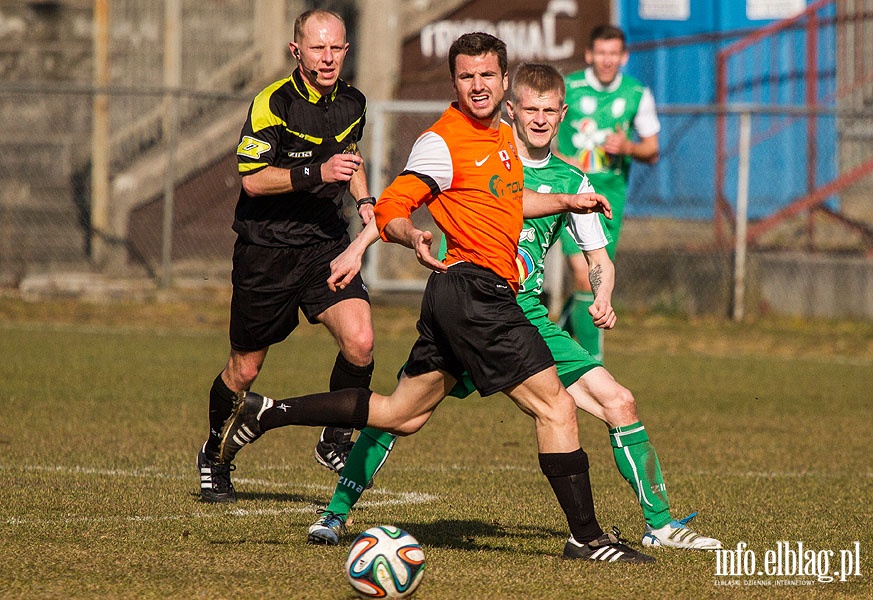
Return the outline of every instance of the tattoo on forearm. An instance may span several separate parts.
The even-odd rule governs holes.
[[[596,297],[599,288],[602,282],[602,267],[599,265],[594,265],[589,271],[589,279],[594,296]]]

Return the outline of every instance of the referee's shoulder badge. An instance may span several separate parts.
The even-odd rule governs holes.
[[[268,143],[249,136],[244,136],[237,148],[236,154],[239,155],[255,159],[260,158],[261,155],[271,149],[271,145]]]

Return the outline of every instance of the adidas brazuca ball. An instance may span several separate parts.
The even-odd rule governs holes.
[[[389,598],[406,598],[412,595],[420,583],[424,573],[425,561],[423,550],[414,537],[401,529],[391,526],[379,526],[368,529],[355,539],[349,551],[345,567],[348,580],[358,593],[368,597]]]

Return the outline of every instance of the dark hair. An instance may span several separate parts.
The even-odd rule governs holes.
[[[621,41],[623,51],[626,46],[626,36],[622,29],[609,24],[602,24],[593,29],[590,34],[588,48],[593,50],[594,42],[597,40],[608,40],[617,39]]]
[[[564,79],[560,72],[552,65],[536,63],[522,63],[515,69],[510,87],[510,97],[513,102],[517,102],[520,94],[520,89],[525,87],[536,93],[543,93],[553,91],[559,92],[562,105],[565,97],[565,84]]]
[[[303,36],[303,28],[308,20],[313,17],[326,17],[331,16],[337,19],[343,26],[345,29],[345,22],[341,15],[334,11],[323,9],[311,9],[300,14],[296,19],[294,25],[294,39],[295,43],[299,43]]]
[[[494,36],[483,32],[465,33],[454,41],[449,50],[449,66],[452,79],[454,79],[456,68],[455,62],[458,55],[471,56],[478,56],[492,52],[497,55],[500,70],[502,75],[507,73],[508,63],[506,43]]]

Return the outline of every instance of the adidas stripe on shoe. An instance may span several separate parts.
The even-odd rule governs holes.
[[[254,442],[263,434],[259,423],[259,418],[262,412],[273,406],[273,400],[250,391],[245,391],[237,393],[232,415],[225,423],[222,430],[219,458],[222,463],[228,463],[232,462],[237,452],[245,445]]]
[[[714,550],[722,548],[722,544],[719,540],[701,535],[686,525],[698,514],[695,512],[682,519],[674,520],[660,528],[654,529],[647,525],[642,539],[643,547],[666,547],[682,549],[707,550]]]
[[[585,543],[578,542],[571,536],[565,545],[563,559],[581,559],[602,562],[647,563],[654,562],[655,558],[639,552],[627,545],[620,537],[620,531],[613,526],[611,533],[604,533],[596,539]]]
[[[228,464],[216,462],[209,459],[204,450],[205,446],[198,452],[197,465],[200,476],[200,493],[202,501],[213,503],[233,503],[237,501],[230,474],[236,467],[232,464]]]
[[[340,536],[346,532],[346,519],[345,515],[340,515],[323,510],[321,515],[316,522],[311,525],[308,529],[307,543],[312,544],[338,545]]]

